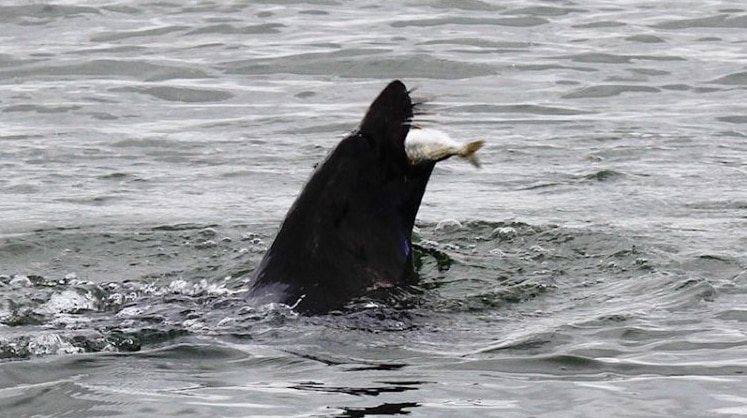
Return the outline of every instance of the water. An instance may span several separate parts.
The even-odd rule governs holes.
[[[333,1],[191,2],[7,2],[0,6],[0,289],[0,403],[3,416],[63,417],[366,416],[407,414],[414,416],[730,417],[747,415],[747,261],[744,250],[747,239],[747,115],[747,8],[739,1],[526,1],[337,2]],[[461,139],[485,138],[481,171],[455,159],[438,165],[421,206],[416,236],[421,286],[385,302],[360,301],[346,313],[303,319],[284,306],[246,307],[241,292],[314,164],[359,121],[372,98],[394,77],[431,101],[423,122]]]

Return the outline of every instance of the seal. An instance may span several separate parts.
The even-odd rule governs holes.
[[[253,273],[248,296],[258,303],[283,303],[294,307],[297,312],[309,315],[320,314],[341,308],[351,300],[375,289],[392,287],[418,280],[413,264],[411,235],[416,215],[436,161],[428,160],[411,163],[405,149],[405,141],[413,119],[415,106],[405,85],[398,79],[388,84],[372,103],[359,126],[338,144],[317,167],[289,210],[272,244]]]

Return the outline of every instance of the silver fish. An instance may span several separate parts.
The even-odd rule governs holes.
[[[451,138],[447,133],[430,128],[420,128],[413,126],[410,130],[405,141],[405,148],[409,161],[413,164],[425,161],[440,161],[455,155],[467,160],[474,166],[480,168],[479,160],[475,154],[484,144],[484,140],[474,140],[461,143]]]

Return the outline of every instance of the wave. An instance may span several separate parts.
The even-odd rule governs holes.
[[[19,272],[0,271],[0,284],[5,296],[0,306],[0,321],[9,331],[0,336],[0,358],[15,359],[54,354],[107,351],[132,351],[172,344],[187,336],[213,335],[223,338],[243,338],[282,344],[276,333],[265,334],[283,324],[290,335],[304,334],[307,327],[370,332],[420,332],[477,315],[495,321],[507,315],[525,317],[512,323],[499,347],[536,347],[541,334],[522,332],[519,324],[537,315],[539,305],[547,321],[570,321],[564,313],[580,302],[587,305],[598,327],[604,328],[604,318],[616,318],[623,325],[637,321],[636,309],[647,304],[672,311],[687,309],[719,296],[710,280],[691,276],[698,268],[709,274],[728,265],[732,272],[742,267],[728,258],[694,260],[686,271],[671,266],[672,260],[643,244],[608,232],[515,222],[451,221],[437,224],[419,224],[414,237],[416,266],[421,279],[419,285],[354,300],[345,311],[314,318],[302,318],[285,305],[248,306],[242,296],[251,271],[265,250],[271,231],[253,232],[240,225],[229,227],[187,224],[163,225],[140,231],[49,230],[22,237],[3,238],[0,244],[1,264]],[[68,259],[63,265],[43,255],[72,249],[83,257]],[[74,268],[80,273],[61,273]],[[478,350],[491,350],[492,343]]]

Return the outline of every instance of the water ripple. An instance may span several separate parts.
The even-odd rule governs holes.
[[[563,98],[569,99],[592,98],[599,98],[617,96],[626,93],[656,93],[660,92],[660,89],[655,87],[634,85],[599,85],[595,86],[585,87],[564,95]]]
[[[220,90],[200,89],[183,87],[165,86],[159,86],[155,87],[127,87],[113,88],[108,91],[115,92],[131,92],[140,93],[152,96],[162,100],[182,102],[188,103],[225,101],[233,97],[232,93]]]
[[[671,30],[677,29],[700,28],[738,28],[742,29],[747,27],[747,16],[733,16],[729,14],[720,14],[718,15],[700,18],[675,20],[671,20],[651,25],[656,28]]]

